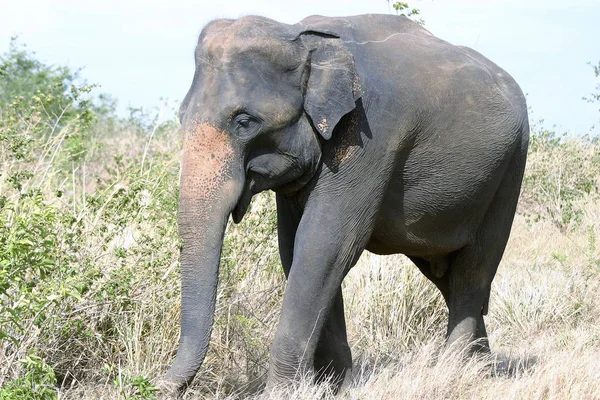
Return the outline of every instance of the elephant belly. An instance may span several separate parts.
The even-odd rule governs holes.
[[[472,218],[457,222],[454,214],[439,213],[435,217],[423,214],[408,216],[412,223],[407,223],[406,213],[395,211],[396,212],[382,213],[377,220],[366,249],[376,254],[402,254],[422,257],[434,255],[445,255],[453,252],[467,245],[475,235],[477,227]]]

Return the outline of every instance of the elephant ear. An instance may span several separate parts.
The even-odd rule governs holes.
[[[309,71],[304,100],[304,109],[312,121],[313,125],[325,139],[329,140],[336,125],[342,117],[354,109],[356,100],[361,97],[360,81],[356,72],[353,55],[338,36],[328,31],[318,31],[308,30],[301,33],[302,40],[309,49]]]

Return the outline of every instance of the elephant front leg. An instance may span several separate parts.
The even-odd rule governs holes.
[[[279,384],[284,384],[294,380],[299,380],[306,375],[315,372],[339,372],[345,362],[338,359],[340,353],[339,348],[347,347],[347,343],[339,343],[338,341],[345,342],[345,335],[341,338],[337,333],[338,320],[328,321],[330,314],[339,317],[339,313],[332,312],[336,305],[336,299],[339,287],[344,274],[340,272],[335,277],[330,274],[326,277],[313,272],[322,268],[301,268],[294,264],[291,270],[286,290],[281,317],[272,347],[267,388]],[[315,365],[319,370],[314,370]]]
[[[348,271],[356,262],[366,244],[368,223],[362,223],[359,213],[350,218],[343,218],[330,210],[313,211],[306,209],[300,223],[295,237],[292,266],[289,271],[288,280],[279,324],[272,347],[267,387],[299,379],[307,373],[333,374],[336,383],[340,384],[345,374],[351,367],[351,357],[346,335],[341,288],[342,281]]]
[[[343,300],[341,287],[339,287],[331,307],[326,317],[315,351],[313,366],[316,373],[318,382],[332,382],[338,390],[344,381],[345,376],[351,373],[352,361],[350,348],[347,339]],[[277,199],[278,230],[279,248],[283,269],[287,279],[292,266],[295,239],[302,212],[296,207],[290,199],[278,194]]]

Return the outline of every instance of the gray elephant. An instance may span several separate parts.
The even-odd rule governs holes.
[[[365,249],[377,254],[405,253],[442,293],[449,310],[447,344],[462,342],[473,351],[490,351],[483,317],[487,312],[490,288],[509,236],[526,161],[529,131],[526,103],[520,88],[506,72],[472,49],[451,45],[403,16],[365,15],[339,18],[312,16],[293,26],[253,15],[236,20],[214,20],[202,30],[195,52],[196,71],[180,110],[184,141],[178,227],[184,243],[181,254],[182,300],[181,334],[177,356],[165,379],[173,387],[182,388],[193,379],[207,352],[214,316],[219,263],[226,225],[230,214],[236,223],[242,219],[254,194],[270,189],[276,192],[279,250],[287,284],[278,328],[272,345],[267,386],[294,378],[298,372],[316,371],[318,376],[340,383],[353,365],[347,339],[341,282]]]

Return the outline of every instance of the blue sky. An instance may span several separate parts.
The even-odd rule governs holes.
[[[294,23],[309,15],[351,15],[365,13],[389,13],[393,11],[385,0],[299,0],[294,2],[269,0],[194,0],[143,0],[21,0],[3,2],[0,17],[0,52],[7,50],[11,35],[17,34],[42,60],[52,64],[84,67],[82,74],[91,83],[101,84],[101,90],[118,98],[121,111],[128,106],[154,107],[160,105],[160,97],[178,101],[184,97],[193,76],[193,51],[197,36],[204,24],[215,18],[259,14],[288,23]],[[519,83],[526,94],[535,120],[545,119],[544,125],[574,134],[588,133],[593,123],[598,125],[592,133],[600,134],[600,105],[587,103],[581,98],[594,91],[598,81],[588,63],[600,62],[600,0],[412,0],[411,6],[420,8],[428,29],[437,36],[450,42],[474,48],[508,71]]]

